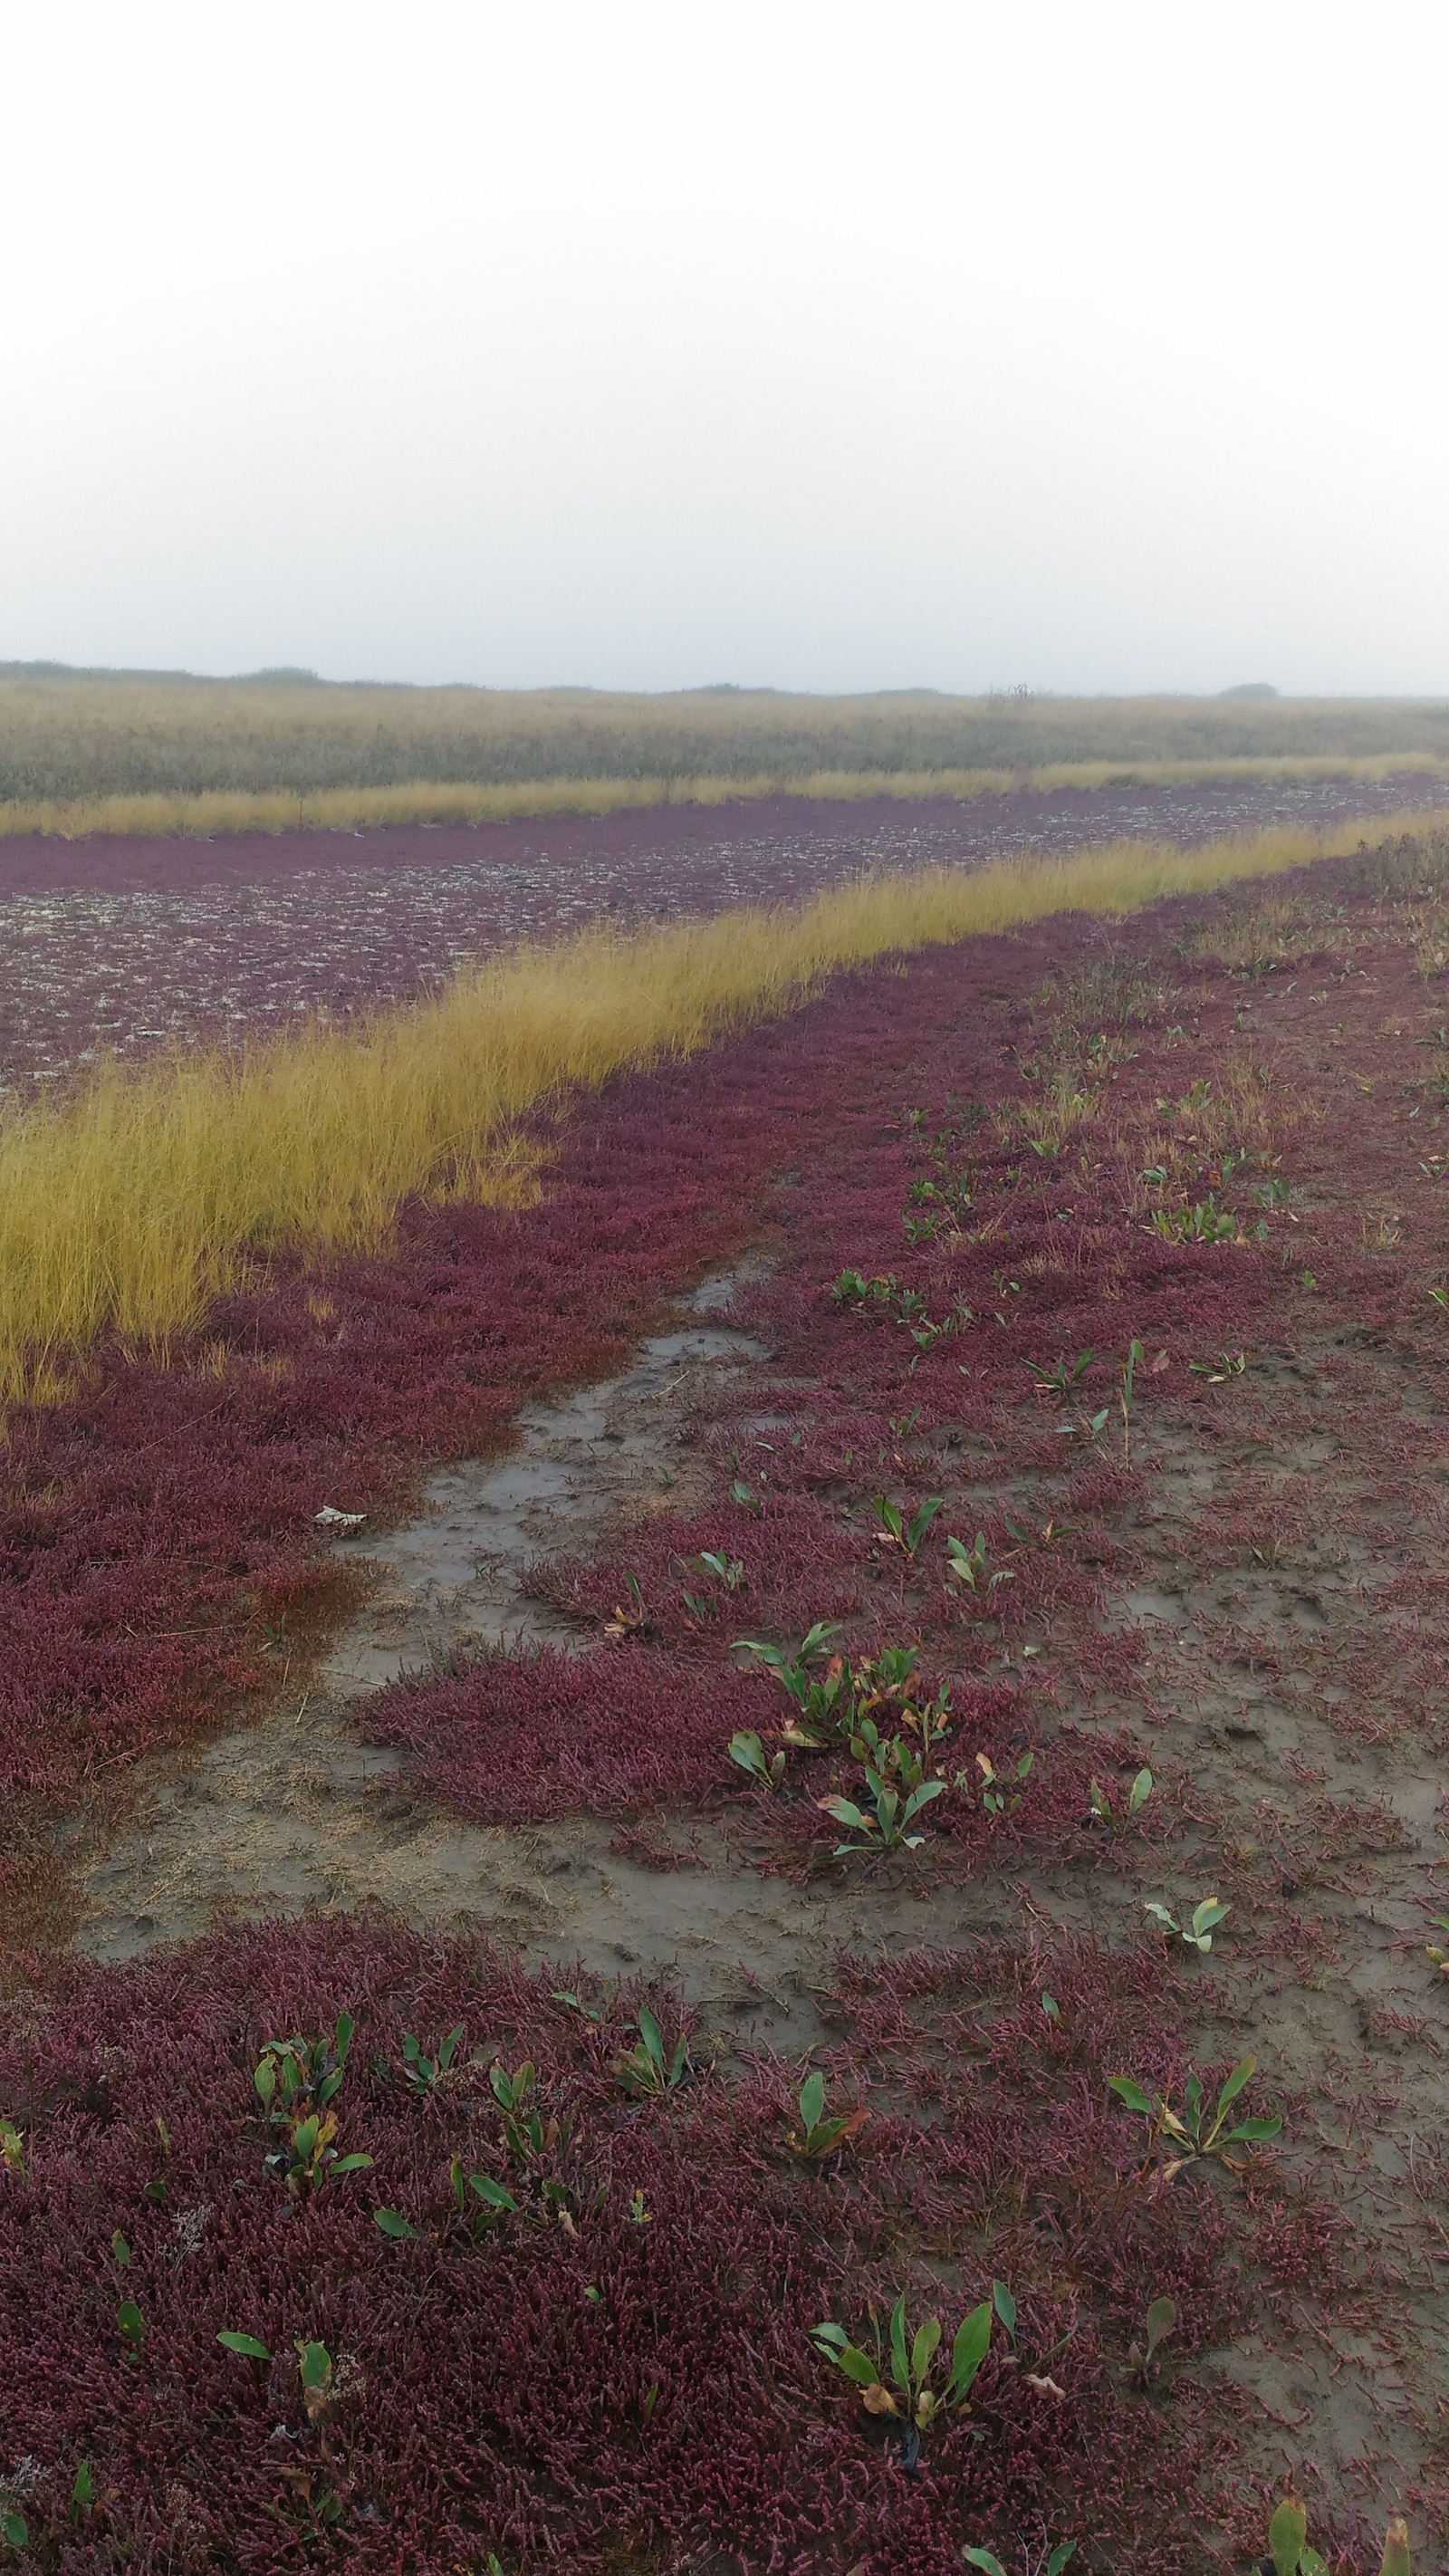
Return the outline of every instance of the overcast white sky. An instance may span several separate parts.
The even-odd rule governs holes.
[[[729,678],[803,688],[1210,689],[1260,676],[1302,691],[1449,691],[1449,215],[1444,138],[1449,10],[1397,0],[956,0],[542,0],[13,2],[0,23],[5,142],[0,161],[0,656],[234,670],[289,661],[341,676],[668,687]]]

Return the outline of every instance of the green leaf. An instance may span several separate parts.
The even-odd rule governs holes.
[[[963,2558],[966,2564],[984,2572],[984,2576],[1005,2576],[1005,2572],[998,2558],[988,2549],[977,2546],[964,2549]]]
[[[1223,2137],[1222,2144],[1261,2142],[1276,2137],[1283,2127],[1283,2115],[1275,2115],[1267,2118],[1251,2118],[1236,2126]]]
[[[867,1830],[867,1819],[861,1808],[843,1797],[834,1796],[821,1799],[818,1803],[821,1809],[833,1816],[837,1823],[856,1831]]]
[[[268,2347],[256,2337],[236,2330],[221,2330],[217,2336],[217,2342],[225,2349],[237,2356],[259,2361],[269,2361],[273,2357]]]
[[[385,2236],[398,2241],[419,2241],[419,2232],[400,2212],[390,2208],[380,2208],[374,2211],[374,2223]]]
[[[1302,2504],[1290,2497],[1279,2504],[1271,2519],[1269,2529],[1269,2548],[1276,2576],[1296,2576],[1306,2536],[1306,2515]]]
[[[830,2353],[831,2357],[835,2357],[849,2347],[849,2338],[840,2326],[830,2321],[825,2321],[810,2330],[812,2339],[821,2349]]]
[[[662,2072],[664,2063],[664,2055],[662,2033],[658,2020],[647,2007],[641,2007],[638,2017],[638,2029],[640,2038],[651,2062]]]
[[[1256,2059],[1251,2054],[1238,2061],[1225,2081],[1218,2098],[1217,2110],[1219,2117],[1244,2088],[1256,2070]]]
[[[1076,2546],[1075,2540],[1068,2540],[1058,2545],[1051,2554],[1047,2562],[1045,2576],[1060,2576],[1075,2552]]]
[[[338,2159],[330,2168],[330,2173],[334,2178],[353,2171],[368,2169],[372,2167],[374,2160],[370,2155],[363,2153],[352,2153]]]
[[[114,2259],[121,2268],[128,2268],[132,2259],[131,2246],[118,2228],[112,2235],[111,2248]]]
[[[1152,1792],[1154,1784],[1151,1770],[1144,1767],[1135,1778],[1128,1799],[1128,1812],[1132,1815],[1138,1813]]]
[[[986,2301],[969,2313],[958,2329],[953,2343],[951,2379],[948,2390],[948,2401],[959,2404],[966,2398],[989,2348],[993,2318],[992,2302]]]
[[[1018,2312],[1015,2299],[1003,2281],[995,2280],[992,2289],[992,2302],[996,2314],[1014,2345]]]
[[[0,2517],[0,2534],[10,2548],[24,2550],[28,2544],[28,2527],[23,2517],[16,2512],[6,2510]]]
[[[89,2512],[93,2507],[95,2499],[94,2481],[89,2462],[83,2459],[77,2469],[70,2500],[70,2510],[74,2516]]]
[[[1211,1933],[1226,1917],[1232,1907],[1213,1898],[1199,1903],[1194,1909],[1192,1923],[1193,1933],[1200,1938]]]
[[[942,2330],[939,2320],[933,2317],[923,2321],[913,2340],[910,2359],[911,2378],[918,2387],[925,2379],[940,2343]]]
[[[313,2393],[327,2388],[331,2380],[333,2364],[325,2345],[315,2340],[298,2344],[299,2370],[303,2387]]]
[[[345,2064],[356,2026],[352,2016],[344,2012],[339,2018],[336,2027],[334,2046],[334,2054],[339,2068]]]
[[[905,2323],[905,2293],[901,2292],[891,2315],[889,2333],[892,2358],[892,2374],[898,2387],[904,2392],[909,2391],[909,2372],[906,2346]]]
[[[487,2206],[516,2214],[517,2203],[502,2185],[489,2176],[475,2174],[469,2178],[469,2186]]]
[[[877,2362],[858,2348],[848,2345],[836,2357],[842,2370],[854,2383],[868,2387],[877,2384],[879,2374]]]
[[[1145,2318],[1147,2346],[1147,2356],[1149,2360],[1159,2344],[1175,2330],[1177,2315],[1175,2304],[1170,2297],[1163,2296],[1156,2299],[1149,2305]]]
[[[1147,2117],[1156,2117],[1156,2105],[1136,2080],[1126,2076],[1115,2076],[1108,2079],[1110,2087],[1130,2110]]]
[[[270,2058],[262,2060],[254,2072],[254,2086],[263,2103],[269,2104],[274,2093],[277,2079],[275,2063]]]
[[[123,2338],[135,2349],[139,2349],[146,2332],[145,2321],[136,2303],[128,2300],[121,2303],[117,2313],[117,2327]]]
[[[806,2080],[799,2097],[799,2113],[807,2137],[818,2128],[824,2108],[825,2094],[824,2079],[817,2070]]]

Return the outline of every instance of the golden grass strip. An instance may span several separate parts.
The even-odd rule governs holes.
[[[85,1350],[109,1331],[156,1349],[199,1323],[209,1302],[260,1251],[288,1245],[313,1258],[384,1241],[399,1203],[414,1193],[514,1199],[527,1194],[531,1167],[515,1133],[522,1112],[622,1070],[689,1053],[743,1023],[799,1006],[834,970],[1075,910],[1117,917],[1159,898],[1277,874],[1326,854],[1336,836],[1297,828],[1190,849],[1131,841],[1068,857],[867,876],[792,909],[748,908],[626,937],[600,926],[553,948],[524,948],[460,973],[442,995],[338,1031],[319,1025],[236,1053],[164,1058],[137,1069],[105,1068],[69,1099],[17,1108],[0,1120],[0,1396],[54,1394]],[[1386,834],[1431,827],[1432,817],[1399,815],[1379,828]]]
[[[850,801],[885,797],[909,802],[942,797],[964,802],[1018,791],[1345,779],[1380,783],[1395,776],[1449,778],[1449,760],[1424,751],[1362,756],[1252,756],[1173,760],[1093,760],[1031,766],[897,770],[821,770],[804,775],[554,778],[478,784],[418,780],[401,784],[302,791],[223,789],[194,793],[162,791],[0,802],[0,837],[33,836],[77,839],[102,834],[208,839],[229,832],[344,831],[423,823],[475,823],[563,814],[593,815],[673,804],[709,806],[776,795]]]

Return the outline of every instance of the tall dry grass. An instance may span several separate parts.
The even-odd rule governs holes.
[[[787,911],[754,907],[626,938],[598,928],[555,948],[521,950],[461,974],[442,995],[341,1032],[317,1026],[238,1055],[160,1060],[138,1070],[106,1069],[69,1100],[17,1108],[0,1121],[0,1395],[54,1394],[83,1353],[108,1331],[156,1349],[199,1323],[209,1300],[259,1252],[287,1244],[312,1257],[384,1241],[399,1203],[413,1193],[526,1197],[536,1166],[515,1133],[521,1112],[622,1069],[688,1053],[744,1022],[798,1006],[836,969],[1073,910],[1117,916],[1161,896],[1278,874],[1325,853],[1324,834],[1282,830],[1189,851],[1132,842],[1057,860],[996,863],[973,873],[943,868],[863,879]],[[1386,829],[1406,830],[1428,819],[1403,816]]]
[[[217,681],[162,674],[78,673],[0,665],[0,829],[209,829],[315,821],[335,824],[548,810],[551,789],[568,806],[747,793],[769,785],[804,792],[876,792],[893,779],[903,793],[966,792],[1035,779],[1090,784],[1113,778],[1216,776],[1243,760],[1338,769],[1360,762],[1449,763],[1449,702],[951,697],[923,691],[831,698],[753,690],[700,690],[654,695],[568,690],[531,692],[331,685],[304,674]]]
[[[1449,777],[1449,756],[1409,752],[1356,757],[1257,757],[1121,762],[1057,762],[1025,769],[820,770],[799,774],[552,778],[473,784],[419,779],[388,786],[328,788],[294,793],[278,789],[126,793],[79,798],[0,802],[0,837],[28,835],[76,839],[98,834],[199,838],[242,831],[355,830],[418,823],[471,823],[566,813],[591,816],[671,804],[714,805],[772,795],[852,801],[876,797],[913,801],[942,797],[961,801],[1022,791],[1350,778],[1381,782],[1393,777]]]

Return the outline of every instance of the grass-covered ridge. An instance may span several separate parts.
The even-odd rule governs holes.
[[[303,674],[216,682],[174,674],[71,673],[0,667],[0,832],[196,832],[466,819],[766,793],[971,795],[1029,783],[1049,787],[1228,776],[1366,774],[1449,765],[1449,702],[1401,700],[955,698],[924,691],[828,698],[769,691],[699,690],[651,696],[580,690],[520,692],[327,684]]]
[[[553,948],[520,951],[464,972],[440,996],[341,1031],[318,1026],[250,1050],[103,1071],[68,1100],[16,1109],[0,1126],[0,1389],[10,1398],[63,1386],[68,1363],[109,1331],[155,1346],[193,1326],[255,1251],[283,1245],[316,1256],[383,1242],[399,1205],[413,1195],[514,1196],[530,1181],[515,1122],[549,1098],[705,1045],[733,1027],[798,1006],[833,970],[1070,911],[1121,915],[1158,897],[1281,872],[1325,854],[1323,834],[1280,830],[1191,850],[1131,842],[1054,861],[1000,862],[973,872],[938,868],[864,879],[785,912],[752,907],[624,940],[601,927]]]

